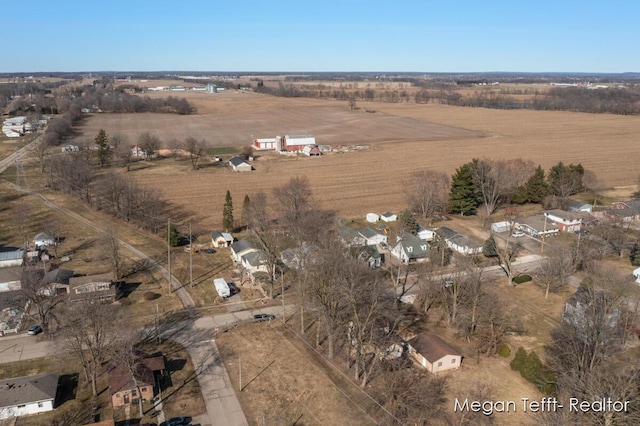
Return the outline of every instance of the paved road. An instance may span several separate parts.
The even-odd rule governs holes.
[[[0,363],[6,363],[35,358],[45,357],[55,353],[55,346],[53,342],[42,338],[38,336],[30,336],[23,332],[22,334],[10,335],[4,336],[0,338]]]

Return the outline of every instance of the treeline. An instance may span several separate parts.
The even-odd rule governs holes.
[[[377,90],[369,88],[362,90],[354,90],[323,88],[319,86],[301,87],[294,84],[285,84],[280,82],[278,87],[270,87],[260,83],[255,90],[260,93],[283,97],[330,98],[341,100],[396,103],[403,102],[413,102],[421,104],[432,102],[456,106],[502,109],[518,109],[555,110],[594,113],[607,113],[625,115],[640,115],[640,91],[633,88],[606,88],[592,89],[577,87],[553,88],[546,92],[534,91],[532,99],[518,99],[509,95],[526,93],[521,90],[480,91],[466,96],[459,92],[450,84],[442,83],[425,85],[421,84],[422,89],[412,94],[405,89],[395,90]],[[525,92],[531,95],[531,90]]]
[[[180,98],[171,96],[164,98],[151,98],[147,96],[141,96],[128,93],[126,89],[116,87],[112,89],[109,87],[84,86],[80,92],[78,101],[81,108],[87,108],[93,110],[99,109],[103,112],[120,113],[141,113],[145,112],[172,113],[183,115],[191,114],[195,112],[195,108],[184,98]],[[76,90],[75,95],[79,95]]]
[[[55,104],[52,97],[47,95],[51,94],[53,90],[67,83],[67,81],[60,81],[58,82],[50,82],[46,83],[40,82],[26,82],[8,83],[0,85],[0,109],[3,109],[13,102],[13,107],[9,112],[10,115],[23,115],[27,112],[33,112],[38,110],[42,110],[46,113],[55,113]]]

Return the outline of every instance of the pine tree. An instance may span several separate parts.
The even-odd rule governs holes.
[[[223,209],[223,228],[227,231],[232,230],[234,226],[233,209],[232,198],[229,190],[226,191],[225,201]]]
[[[534,173],[529,179],[526,184],[527,201],[531,203],[541,203],[548,194],[549,196],[549,186],[545,179],[545,173],[541,166],[539,166]]]
[[[95,138],[95,142],[97,147],[97,155],[100,166],[102,167],[109,161],[113,154],[110,146],[108,142],[108,135],[104,129],[100,129],[98,133]]]
[[[480,204],[480,198],[478,194],[477,188],[473,178],[474,163],[470,162],[458,168],[452,178],[451,189],[449,199],[449,204],[448,211],[451,213],[458,213],[461,215],[473,215],[477,213],[477,208]]]
[[[415,235],[417,234],[419,225],[418,224],[413,213],[407,209],[401,213],[400,218],[399,217],[403,230],[412,234]]]
[[[526,350],[522,347],[519,347],[517,350],[515,355],[513,359],[510,363],[510,365],[511,369],[517,371],[521,372],[527,360],[527,354]]]
[[[251,214],[250,209],[251,211],[251,204],[250,199],[248,195],[245,195],[243,202],[241,216],[242,225],[245,226],[249,226],[249,224],[251,220],[250,216]]]
[[[491,236],[484,242],[483,249],[483,255],[486,257],[497,257],[498,255],[496,242],[493,236]]]
[[[180,241],[180,234],[177,228],[174,224],[170,224],[169,229],[169,238],[168,238],[170,246],[174,247],[178,245]]]

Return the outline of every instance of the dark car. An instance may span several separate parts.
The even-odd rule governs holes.
[[[178,417],[173,417],[166,421],[165,425],[168,426],[178,426],[189,425],[191,421],[191,417],[185,417],[182,416]]]
[[[254,316],[254,321],[259,322],[275,320],[275,315],[269,314],[257,314],[255,315]]]
[[[30,335],[36,335],[42,332],[43,330],[40,325],[33,325],[28,329],[27,334]]]

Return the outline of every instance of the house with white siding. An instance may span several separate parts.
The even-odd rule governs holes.
[[[369,227],[365,227],[358,232],[365,240],[366,245],[374,245],[382,243],[387,243],[387,235],[373,228]]]
[[[422,366],[432,373],[437,373],[448,370],[460,368],[462,360],[461,353],[436,335],[420,334],[407,342],[408,344],[410,356]]]
[[[397,243],[391,250],[391,255],[395,257],[404,263],[407,263],[415,261],[424,261],[427,259],[429,251],[429,246],[427,242],[410,233],[406,233],[399,234]]]
[[[58,386],[58,374],[52,373],[6,379],[0,380],[0,419],[8,419],[20,416],[40,413],[53,410]]]

